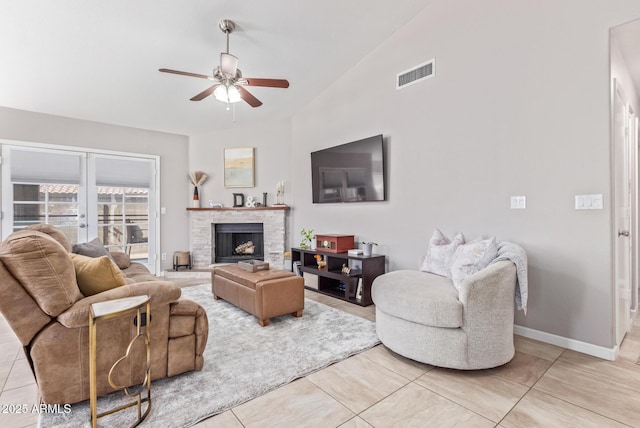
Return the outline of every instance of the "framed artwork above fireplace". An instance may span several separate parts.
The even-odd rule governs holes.
[[[255,186],[254,175],[254,147],[244,147],[240,148],[224,148],[224,184],[226,188],[246,188]]]

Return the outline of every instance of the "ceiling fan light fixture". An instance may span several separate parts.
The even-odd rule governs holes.
[[[222,102],[227,103],[235,103],[241,101],[242,99],[240,92],[236,86],[232,85],[227,86],[223,85],[219,85],[214,91],[213,95],[214,95],[216,99]]]
[[[228,53],[221,53],[220,58],[220,67],[221,71],[227,75],[227,77],[231,78],[235,77],[237,69],[238,63],[238,58]]]
[[[252,107],[260,107],[263,103],[247,90],[243,86],[279,88],[289,88],[289,82],[284,79],[256,78],[245,78],[238,66],[239,59],[229,53],[229,36],[235,29],[235,22],[225,19],[219,23],[219,27],[226,37],[226,52],[221,52],[219,65],[214,68],[211,76],[163,68],[159,69],[160,72],[199,78],[209,80],[216,83],[211,86],[190,99],[192,101],[200,101],[213,94],[217,100],[227,104],[227,110],[231,109],[229,104],[244,101]]]
[[[230,85],[227,89],[228,96],[229,100],[229,102],[233,103],[240,102],[242,99],[240,92],[236,86],[234,85]]]
[[[215,89],[213,94],[218,101],[224,102],[228,102],[228,98],[226,86],[220,85]]]
[[[227,88],[227,94],[229,94],[229,102],[232,103],[236,103],[242,101],[242,96],[236,85],[232,85]]]

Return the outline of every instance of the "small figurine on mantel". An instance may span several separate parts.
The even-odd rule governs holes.
[[[273,205],[284,205],[284,192],[285,188],[284,185],[284,181],[279,181],[276,186],[276,203]]]

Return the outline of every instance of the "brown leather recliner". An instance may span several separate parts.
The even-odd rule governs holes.
[[[68,253],[71,248],[65,236],[52,226],[40,225],[34,229],[15,232],[0,244],[0,310],[23,345],[35,376],[42,403],[61,404],[78,402],[89,398],[89,308],[92,303],[145,294],[150,296],[151,318],[149,326],[151,345],[151,375],[154,380],[193,370],[201,370],[208,333],[207,314],[199,304],[186,300],[178,300],[182,290],[172,283],[160,280],[128,284],[85,298],[77,286],[74,266]],[[102,321],[97,326],[97,383],[98,395],[113,392],[106,377],[112,364],[124,354],[136,328],[133,314]],[[133,346],[131,358],[120,363],[114,373],[115,384],[126,386],[140,384],[144,378],[145,350],[143,346]]]

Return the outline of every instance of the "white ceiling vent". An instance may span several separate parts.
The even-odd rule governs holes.
[[[431,60],[397,74],[396,84],[396,88],[399,89],[409,86],[429,78],[433,77],[435,74],[435,59],[431,59]]]

